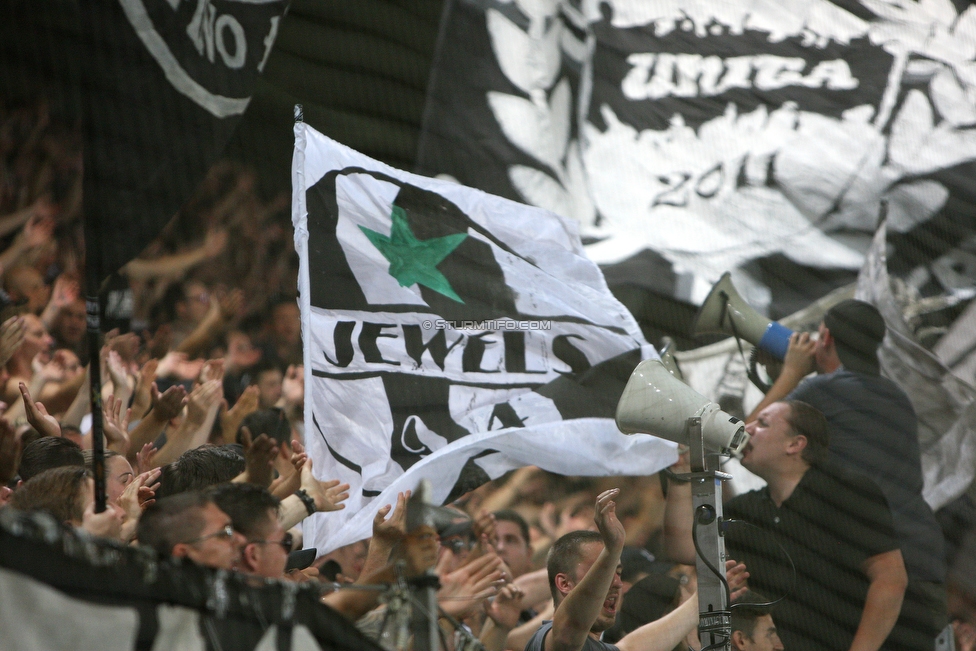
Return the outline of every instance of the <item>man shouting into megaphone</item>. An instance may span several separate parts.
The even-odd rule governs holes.
[[[798,400],[814,406],[826,416],[830,429],[829,456],[833,461],[870,477],[880,487],[889,503],[909,579],[901,614],[888,640],[910,648],[933,648],[935,638],[947,623],[943,535],[931,510],[922,498],[923,482],[915,412],[906,394],[893,382],[880,374],[878,350],[887,332],[883,318],[874,306],[851,298],[836,305],[826,313],[816,338],[805,332],[791,335],[782,370],[763,400],[746,419],[750,423],[767,406],[783,399]],[[816,370],[817,376],[806,377]]]

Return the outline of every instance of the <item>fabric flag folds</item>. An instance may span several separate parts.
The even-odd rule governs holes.
[[[98,283],[137,256],[155,238],[193,191],[226,145],[247,106],[276,37],[287,0],[254,0],[247,2],[194,2],[146,0],[80,1],[82,104],[85,112],[85,185],[86,270],[92,283]]]
[[[924,482],[923,498],[935,511],[966,492],[976,475],[976,388],[956,375],[936,356],[918,343],[892,290],[885,249],[887,225],[885,221],[879,228],[858,279],[856,297],[874,304],[884,317],[887,334],[879,352],[882,373],[898,384],[909,397],[918,417],[918,434]]]
[[[956,246],[954,233],[969,232],[973,172],[976,168],[976,79],[971,72],[976,52],[976,6],[942,0],[895,2],[884,0],[666,0],[554,0],[547,2],[447,1],[418,150],[418,172],[450,178],[578,220],[588,256],[626,284],[699,305],[723,272],[730,271],[740,292],[756,308],[778,318],[854,280],[870,244],[881,203],[887,205],[893,262],[918,268]]]
[[[612,297],[597,267],[585,258],[574,224],[553,214],[448,182],[405,173],[356,153],[298,122],[295,128],[293,220],[300,262],[299,284],[305,349],[305,438],[318,478],[337,478],[353,487],[345,509],[306,520],[306,541],[323,552],[370,536],[374,512],[424,477],[432,481],[434,501],[447,501],[514,468],[529,465],[571,475],[629,475],[654,473],[675,460],[674,445],[648,435],[624,436],[612,421],[618,398],[635,365],[655,353],[626,309]]]

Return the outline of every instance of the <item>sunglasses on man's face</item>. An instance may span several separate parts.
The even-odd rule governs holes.
[[[249,544],[265,544],[280,545],[287,554],[292,552],[293,538],[291,532],[286,532],[280,541],[260,540],[249,540]]]

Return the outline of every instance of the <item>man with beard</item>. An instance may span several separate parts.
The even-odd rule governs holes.
[[[667,616],[638,628],[619,641],[616,646],[601,642],[602,633],[614,624],[621,601],[620,556],[624,545],[625,531],[616,515],[614,498],[619,494],[619,489],[610,489],[597,497],[594,520],[599,531],[574,531],[559,538],[550,551],[547,563],[548,576],[555,607],[552,621],[544,622],[527,644],[526,651],[610,651],[616,649],[623,651],[666,651],[671,649],[696,628],[698,621],[697,599],[690,599]]]

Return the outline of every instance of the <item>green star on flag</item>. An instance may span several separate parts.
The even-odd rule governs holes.
[[[455,293],[447,278],[435,267],[442,261],[466,238],[468,234],[462,233],[424,240],[417,239],[410,228],[403,208],[394,205],[392,209],[392,225],[390,237],[361,226],[359,227],[370,241],[390,263],[389,274],[396,279],[401,286],[406,287],[416,284],[422,285],[460,303],[465,302]]]

